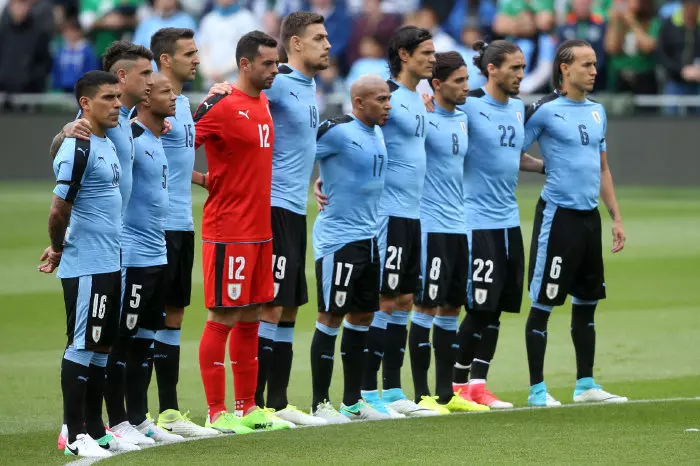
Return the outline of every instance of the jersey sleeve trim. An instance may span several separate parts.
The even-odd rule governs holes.
[[[216,94],[209,97],[202,102],[198,107],[195,112],[193,116],[193,121],[196,123],[203,118],[206,113],[216,104],[228,96],[225,94]]]
[[[333,119],[327,120],[320,125],[317,135],[317,141],[325,134],[331,129],[339,124],[349,123],[349,122],[353,121],[353,117],[349,115],[345,115],[345,116]]]
[[[481,88],[477,89],[468,91],[468,97],[480,98],[484,96],[485,95],[485,91]]]
[[[145,129],[140,125],[136,122],[133,122],[131,126],[133,137],[135,139],[141,136],[145,131]]]
[[[82,180],[86,170],[90,152],[90,141],[80,140],[76,140],[73,158],[73,168],[70,180],[57,180],[57,184],[67,184],[69,187],[66,195],[65,200],[72,203],[76,198],[80,188]]]
[[[392,93],[398,89],[399,89],[399,85],[390,79],[386,81],[388,85],[390,90],[390,93]]]
[[[278,66],[278,73],[281,74],[291,74],[293,71],[294,70],[287,65],[285,64]]]
[[[527,108],[525,116],[525,122],[527,122],[535,113],[540,107],[547,103],[555,100],[559,98],[559,94],[555,93],[550,93],[529,106]]]

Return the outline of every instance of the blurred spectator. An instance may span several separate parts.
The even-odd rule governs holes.
[[[138,8],[144,4],[146,0],[80,0],[80,7],[79,20],[83,30],[90,32],[96,54],[100,56],[113,41],[122,39],[126,35],[132,33],[137,23],[136,13]]]
[[[331,57],[329,67],[319,72],[315,78],[319,103],[319,111],[322,120],[341,116],[343,112],[344,96],[345,91],[342,79],[339,76],[339,69],[336,60]]]
[[[380,7],[382,2],[379,0],[363,0],[364,12],[359,16],[354,19],[348,46],[347,55],[348,63],[352,64],[360,55],[360,46],[362,41],[365,36],[373,36],[379,43],[382,49],[382,56],[386,50],[390,39],[394,32],[400,25],[400,18],[395,15],[383,13]]]
[[[468,19],[462,31],[461,38],[461,44],[457,46],[456,50],[461,54],[464,59],[467,66],[468,74],[468,82],[470,90],[478,89],[486,83],[486,77],[482,75],[480,70],[474,64],[473,59],[478,53],[472,49],[473,44],[478,41],[483,39],[478,21],[472,19]]]
[[[550,82],[553,64],[557,46],[557,41],[552,35],[545,33],[539,33],[535,40],[517,40],[516,43],[521,46],[526,60],[526,65],[525,76],[521,83],[520,88],[521,94],[545,93],[550,89]]]
[[[653,0],[628,0],[626,7],[613,6],[609,14],[609,20],[605,40],[605,48],[608,54],[608,89],[615,92],[631,92],[637,94],[656,94],[658,90],[656,75],[656,65],[655,54],[661,22],[654,14]]]
[[[556,20],[555,13],[555,0],[531,0],[530,4],[535,16],[535,25],[538,31],[546,33],[551,32],[554,28]]]
[[[661,6],[659,10],[659,17],[665,19],[671,17],[675,11],[681,7],[681,1],[668,1]]]
[[[664,21],[661,28],[658,41],[658,58],[660,63],[666,71],[667,79],[664,88],[664,93],[668,95],[691,96],[700,95],[700,0],[684,0],[681,7],[674,12],[672,16]],[[672,107],[666,109],[666,113],[672,114],[676,113],[676,109]]]
[[[491,0],[449,0],[444,3],[450,4],[451,8],[445,19],[440,19],[443,30],[456,40],[460,42],[465,22],[465,18],[473,17],[477,19],[483,29],[490,30],[496,11],[495,3]],[[424,0],[423,4],[432,5],[435,3],[433,0]]]
[[[47,77],[51,68],[51,58],[49,50],[51,35],[32,12],[34,2],[30,0],[9,0],[8,4],[0,19],[0,92],[21,93],[40,93],[46,89]]]
[[[375,74],[380,76],[384,79],[389,79],[390,75],[388,66],[388,62],[385,56],[381,45],[375,36],[365,36],[362,41],[360,47],[360,58],[354,62],[345,81],[345,86],[349,96],[349,89],[356,79],[365,74]]]
[[[77,19],[68,19],[62,24],[61,31],[63,43],[54,58],[52,72],[52,85],[53,89],[69,93],[73,93],[75,84],[80,77],[85,73],[92,70],[100,69],[100,64],[90,44],[85,38],[78,22]]]
[[[168,27],[196,29],[196,25],[194,19],[187,13],[182,10],[179,4],[178,0],[153,0],[153,4],[151,14],[144,20],[140,23],[136,29],[133,40],[135,44],[150,48],[151,36],[160,29]]]
[[[214,9],[202,18],[198,33],[198,44],[200,51],[201,64],[199,68],[205,79],[205,85],[209,86],[216,82],[222,82],[226,80],[233,82],[236,77],[238,69],[235,57],[235,51],[236,45],[242,36],[251,31],[262,28],[251,11],[241,7],[236,0],[216,0]]]
[[[352,25],[352,21],[345,8],[344,2],[340,2],[333,0],[310,0],[302,9],[322,15],[325,19],[325,26],[329,35],[328,39],[332,45],[330,52],[330,56],[336,58],[338,65],[343,72],[347,71],[346,51],[350,36]]]
[[[526,0],[499,0],[498,5],[498,10],[493,23],[492,28],[494,34],[500,37],[533,37],[536,32],[534,19]]]
[[[560,43],[566,40],[578,39],[584,40],[590,43],[597,56],[597,68],[599,77],[596,81],[596,90],[603,89],[606,83],[604,71],[605,69],[605,33],[606,29],[605,20],[603,16],[593,11],[593,0],[572,0],[572,5],[571,12],[566,19],[566,23],[559,28],[558,34]]]
[[[433,38],[433,42],[436,52],[454,51],[457,45],[452,37],[441,29],[437,14],[433,8],[429,7],[423,7],[413,16],[412,24],[420,28],[424,28],[431,32]]]

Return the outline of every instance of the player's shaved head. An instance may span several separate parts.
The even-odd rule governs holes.
[[[376,75],[363,75],[355,81],[351,87],[351,95],[353,111],[353,115],[365,124],[369,126],[382,125],[386,122],[391,106],[389,102],[391,95],[389,87],[385,80]]]
[[[384,79],[383,79],[377,75],[369,75],[364,75],[359,78],[352,84],[350,92],[351,92],[351,99],[354,101],[356,97],[364,99],[373,94],[375,94],[384,90],[388,91],[388,86]]]

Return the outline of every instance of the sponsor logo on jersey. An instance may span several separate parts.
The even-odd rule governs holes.
[[[126,326],[128,330],[133,330],[135,327],[138,321],[138,314],[132,313],[128,313],[126,319]]]
[[[390,289],[394,290],[398,286],[399,278],[399,277],[397,273],[389,273],[388,275],[387,282]]]
[[[96,343],[100,340],[102,332],[102,327],[100,326],[93,326],[92,329],[92,337],[94,342]]]
[[[435,300],[437,296],[438,292],[438,285],[434,284],[430,284],[429,287],[428,293],[431,300]]]
[[[550,283],[546,285],[546,295],[548,299],[554,299],[557,297],[559,289],[559,285]]]
[[[487,299],[488,295],[488,291],[487,289],[479,288],[475,288],[474,294],[474,298],[476,302],[476,303],[480,305],[485,303]]]
[[[235,301],[236,300],[240,298],[241,294],[241,284],[239,283],[229,283],[227,289],[228,295],[230,299]]]
[[[347,292],[345,291],[336,291],[334,300],[337,307],[341,308],[342,307],[346,304]]]

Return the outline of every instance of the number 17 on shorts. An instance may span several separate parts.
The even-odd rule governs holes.
[[[272,241],[258,243],[216,243],[204,242],[202,250],[204,283],[205,305],[208,309],[240,307],[271,302],[274,296],[274,286],[272,270]]]

